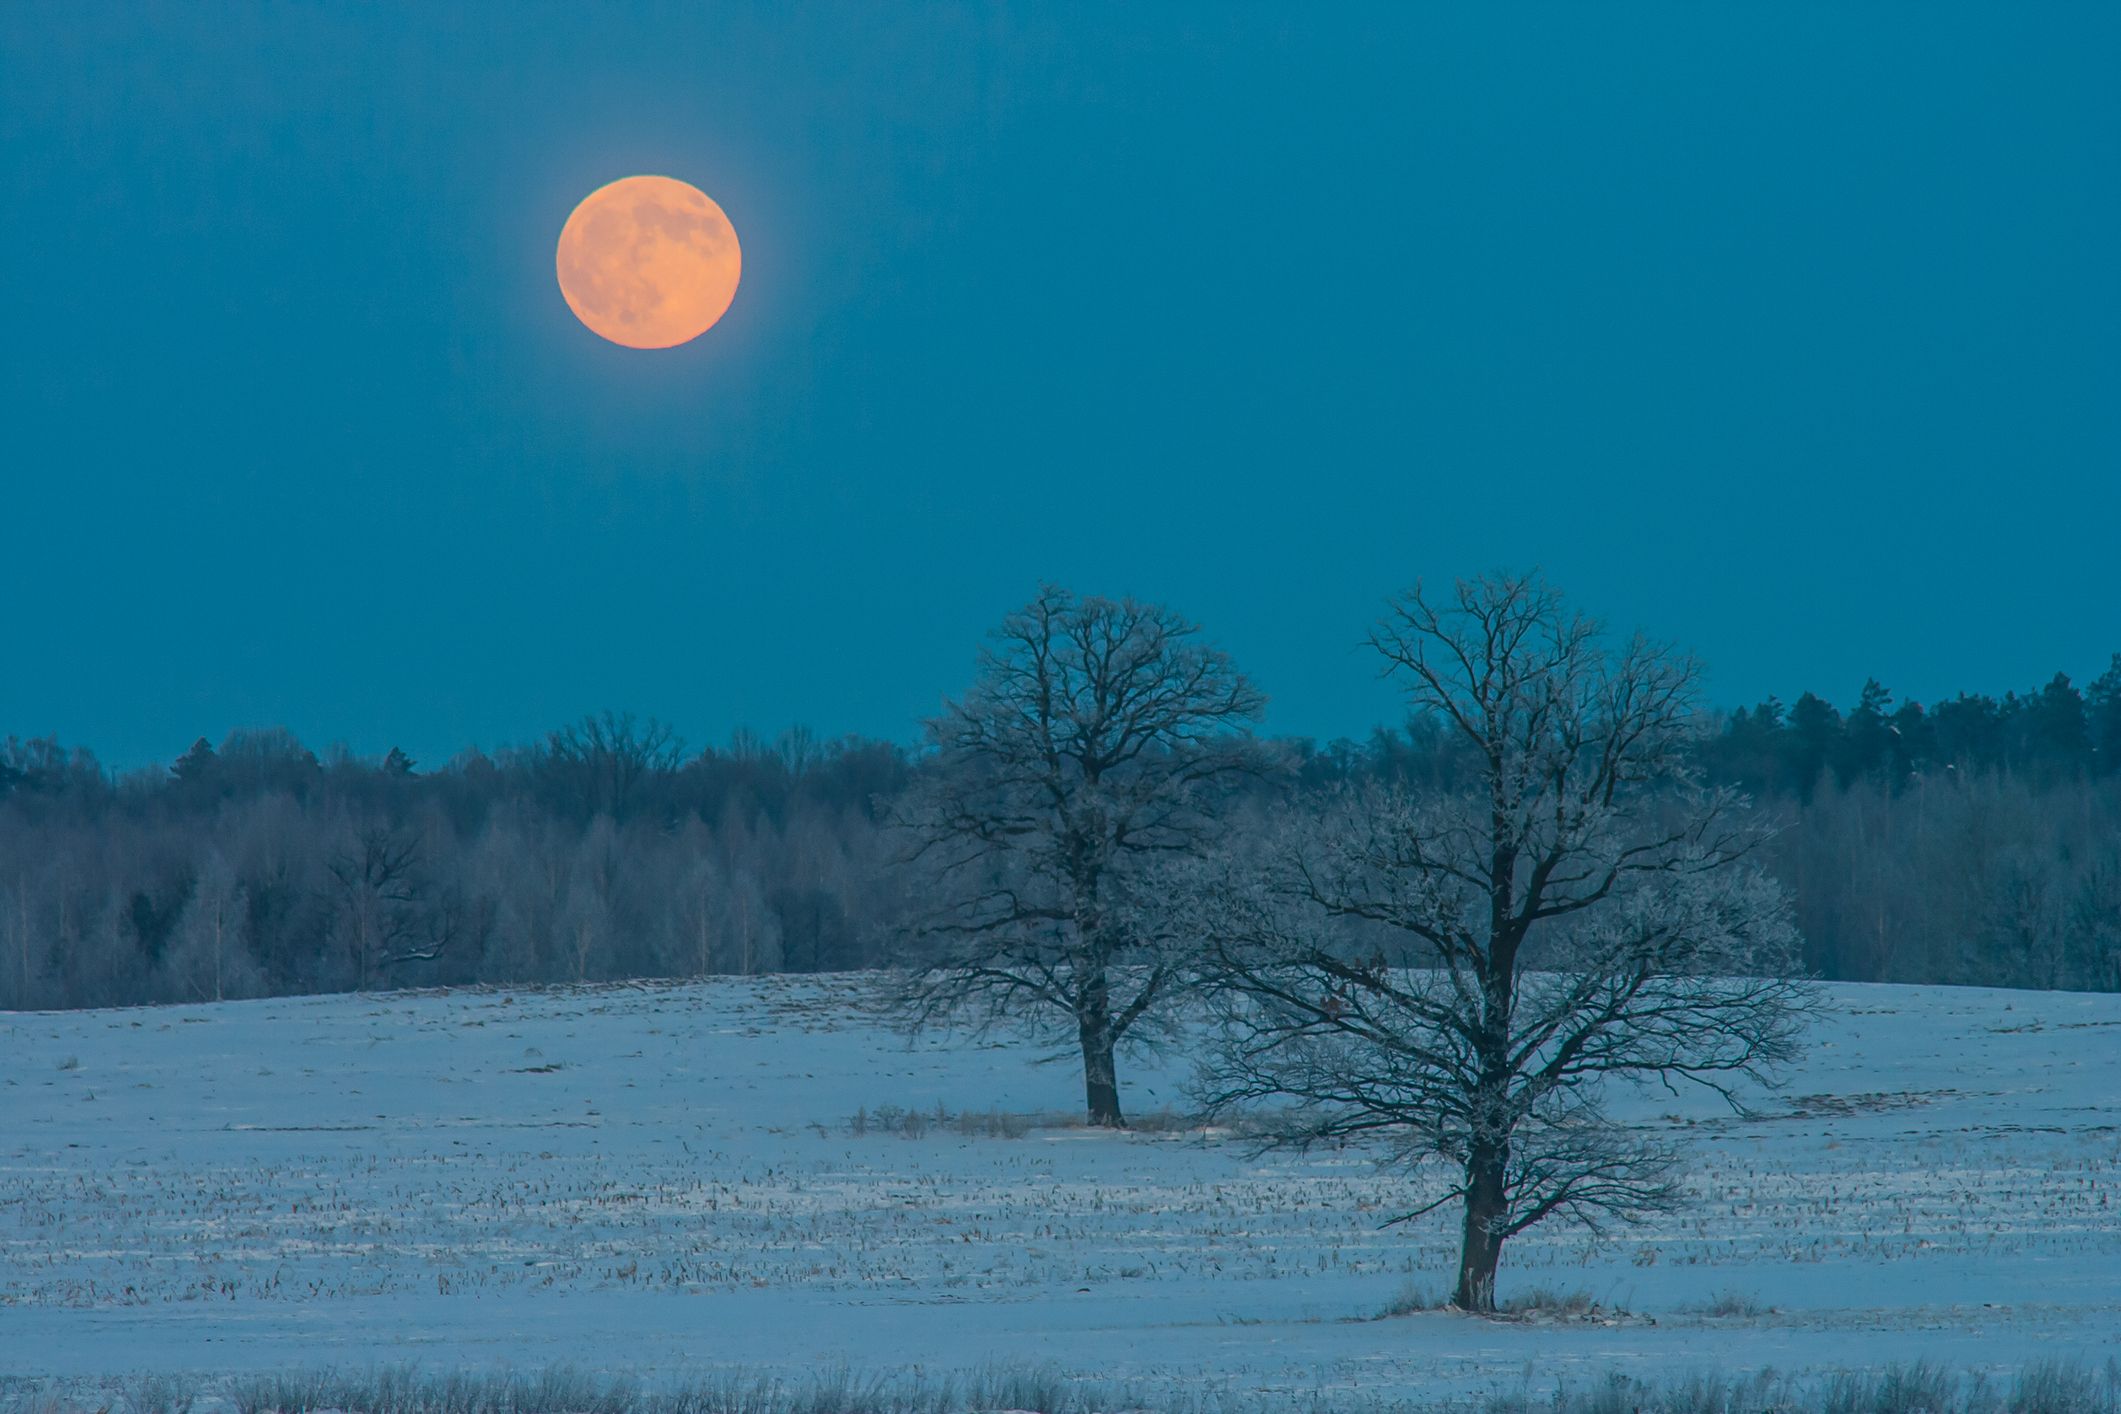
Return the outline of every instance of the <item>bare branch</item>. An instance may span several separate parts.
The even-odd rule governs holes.
[[[1402,1159],[1448,1165],[1467,1212],[1458,1301],[1491,1307],[1495,1266],[1505,1239],[1552,1216],[1591,1225],[1632,1220],[1671,1201],[1674,1153],[1661,1139],[1611,1123],[1598,1104],[1599,1086],[1611,1079],[1701,1085],[1735,1105],[1793,1056],[1811,995],[1792,975],[1796,941],[1785,897],[1746,860],[1766,835],[1733,793],[1698,790],[1685,768],[1699,670],[1690,658],[1638,636],[1615,649],[1536,575],[1463,580],[1441,607],[1419,587],[1395,600],[1371,639],[1420,717],[1442,722],[1474,762],[1468,780],[1443,790],[1347,792],[1310,817],[1288,816],[1271,858],[1205,866],[1192,878],[1188,905],[1207,938],[1224,1038],[1202,1080],[1208,1102],[1293,1101],[1272,1137],[1299,1144],[1374,1132],[1394,1136]],[[1412,967],[1360,961],[1350,928],[1393,938]]]
[[[972,690],[928,725],[935,753],[899,812],[910,866],[920,869],[930,905],[915,921],[913,942],[920,960],[902,981],[902,1005],[917,1024],[966,1015],[988,1022],[1043,1019],[1067,1031],[1082,1050],[1090,1115],[1097,1123],[1121,1123],[1113,1056],[1116,1045],[1152,1031],[1189,972],[1184,954],[1190,943],[1153,881],[1164,860],[1197,852],[1220,834],[1232,791],[1268,769],[1272,757],[1245,732],[1264,700],[1221,652],[1200,643],[1198,627],[1161,607],[1073,594],[1050,585],[996,630]]]

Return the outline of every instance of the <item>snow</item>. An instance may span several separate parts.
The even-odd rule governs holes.
[[[1016,1040],[906,1039],[866,1012],[863,980],[842,978],[293,999],[145,1010],[0,1015],[0,1373],[70,1378],[416,1360],[426,1367],[571,1365],[652,1376],[727,1367],[800,1373],[825,1365],[938,1373],[1003,1362],[1045,1365],[1148,1385],[1208,1378],[1236,1391],[1368,1391],[1420,1396],[1594,1374],[1864,1368],[1920,1358],[2000,1372],[2045,1357],[2105,1359],[2121,1342],[2121,996],[1837,985],[1802,1068],[1747,1119],[1701,1096],[1649,1092],[1628,1101],[1638,1116],[1683,1130],[1695,1158],[1686,1210],[1600,1241],[1574,1229],[1534,1229],[1506,1249],[1500,1294],[1585,1291],[1621,1319],[1492,1322],[1437,1311],[1373,1320],[1405,1290],[1447,1291],[1455,1252],[1449,1214],[1380,1229],[1427,1188],[1357,1149],[1265,1156],[1221,1132],[1098,1133],[1063,1122],[1080,1105],[1077,1073]],[[936,1107],[1047,1116],[1023,1137],[851,1130],[856,1110]],[[1122,1070],[1131,1110],[1183,1107],[1181,1059]],[[1704,1315],[1726,1293],[1756,1314]]]

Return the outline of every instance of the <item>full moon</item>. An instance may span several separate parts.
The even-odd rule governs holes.
[[[558,281],[567,304],[584,325],[607,340],[633,349],[663,349],[686,343],[714,325],[729,307],[740,280],[741,254],[736,232],[721,207],[703,192],[683,181],[661,176],[634,176],[615,181],[592,192],[572,211],[560,235],[556,258]]]

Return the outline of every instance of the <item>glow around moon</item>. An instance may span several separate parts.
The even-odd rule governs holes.
[[[561,231],[556,258],[558,281],[567,304],[584,325],[607,340],[632,348],[659,349],[686,343],[714,325],[729,307],[739,282],[742,258],[735,230],[720,206],[694,186],[669,177],[635,175],[592,191],[572,212]]]

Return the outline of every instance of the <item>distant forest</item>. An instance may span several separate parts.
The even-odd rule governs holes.
[[[0,1008],[59,1008],[474,982],[528,983],[869,968],[894,962],[915,884],[892,811],[933,757],[884,742],[790,734],[691,753],[659,723],[609,713],[561,728],[537,744],[425,768],[395,750],[379,760],[311,750],[283,730],[237,731],[216,746],[202,740],[169,767],[113,775],[86,749],[11,737],[0,751]],[[1793,893],[1809,968],[1824,979],[2121,990],[2121,656],[2086,690],[2060,675],[2031,693],[1898,704],[1874,681],[1846,711],[1810,694],[1705,720],[1696,765],[1705,782],[1742,787],[1782,825],[1765,862]],[[1298,798],[1369,780],[1443,784],[1455,771],[1445,733],[1417,721],[1359,742],[1276,742],[1281,769],[1254,789]]]

